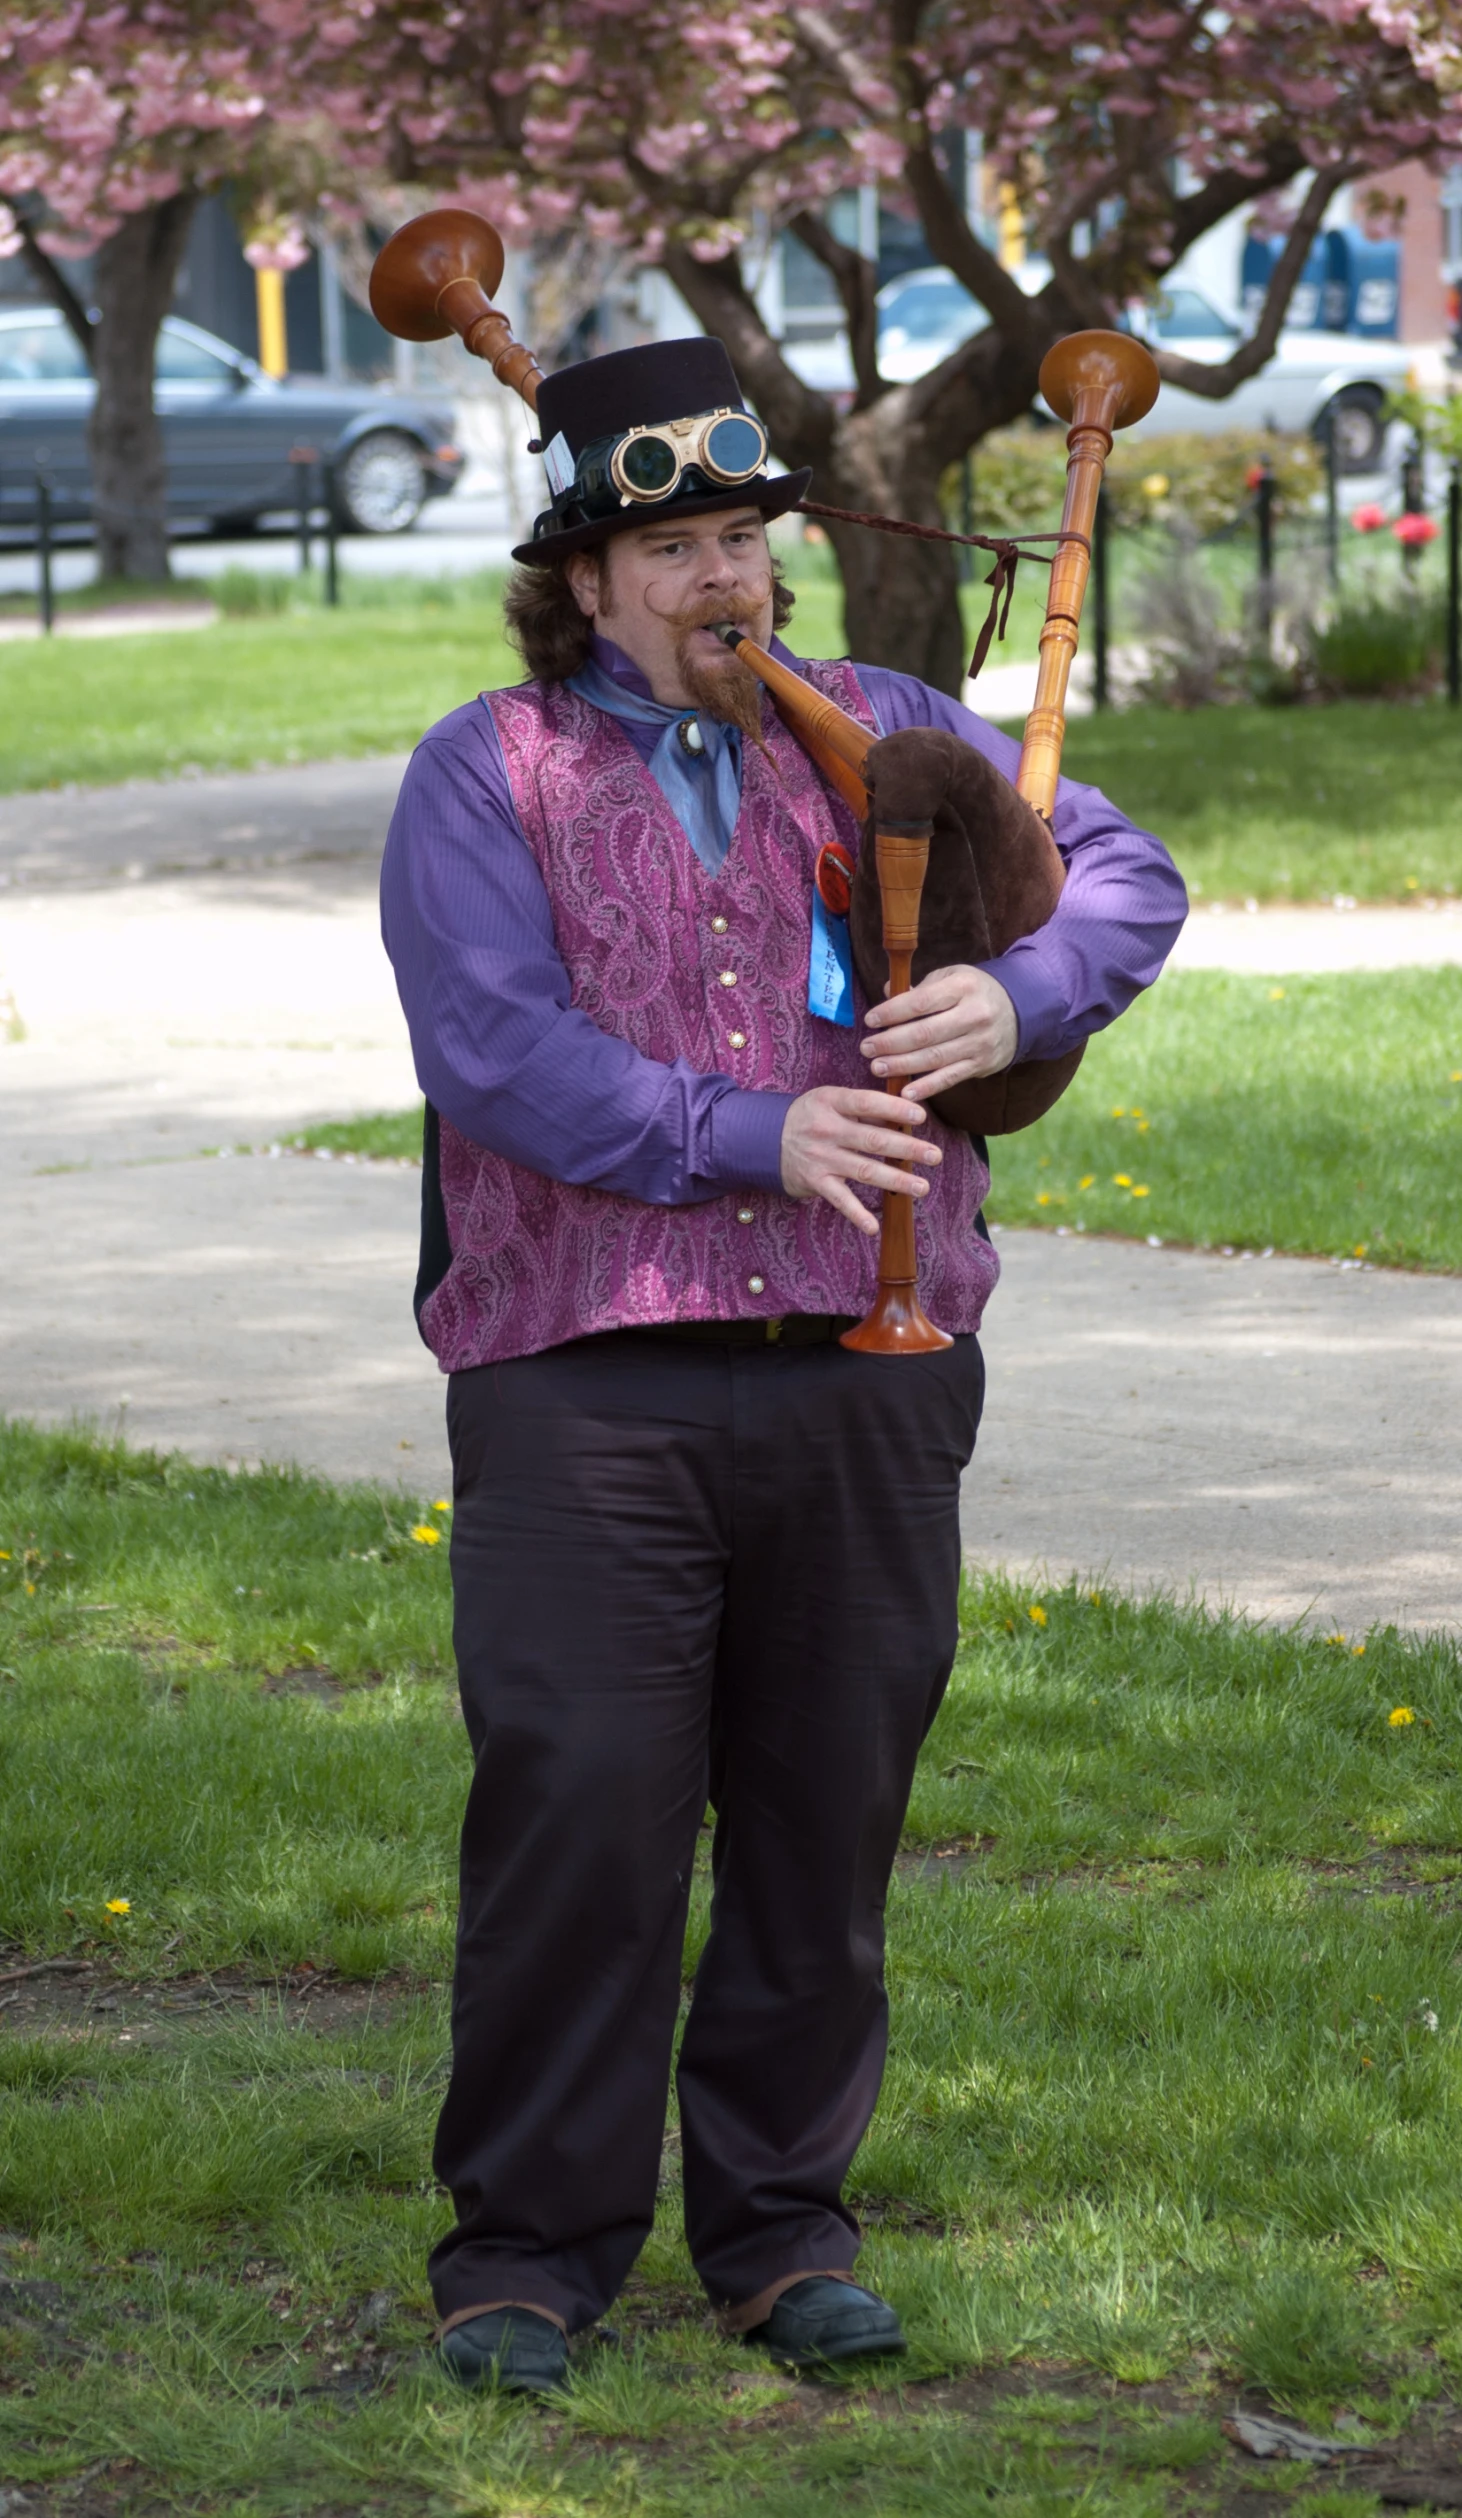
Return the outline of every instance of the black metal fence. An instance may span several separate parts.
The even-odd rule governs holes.
[[[1261,635],[1267,638],[1275,620],[1277,543],[1276,484],[1268,459],[1261,459],[1249,509],[1222,538],[1231,541],[1252,533],[1255,558],[1255,616]],[[1444,617],[1446,696],[1452,705],[1462,704],[1462,461],[1452,461],[1447,476],[1444,537],[1446,577]],[[1110,705],[1111,518],[1106,489],[1099,494],[1093,539],[1088,613],[1093,663],[1093,703],[1099,709]],[[1327,461],[1323,527],[1327,572],[1332,588],[1340,584],[1340,543],[1336,469]],[[1403,509],[1409,515],[1423,515],[1425,494],[1420,454],[1409,455],[1401,476]],[[1403,565],[1415,565],[1416,546],[1403,551]]]
[[[323,543],[325,603],[335,607],[340,601],[339,538],[346,525],[333,456],[314,447],[299,446],[289,453],[294,493],[290,506],[296,518],[300,574],[313,568],[315,543]],[[54,563],[56,551],[56,492],[53,480],[43,462],[35,465],[30,520],[37,554],[37,617],[43,634],[53,632],[55,619]],[[69,521],[74,521],[78,500],[69,490],[65,502]],[[86,502],[90,519],[95,522],[96,504]]]

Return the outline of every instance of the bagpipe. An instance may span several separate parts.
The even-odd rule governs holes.
[[[1066,696],[1088,578],[1097,501],[1115,430],[1142,419],[1156,398],[1160,376],[1148,351],[1127,334],[1090,329],[1057,340],[1039,368],[1039,388],[1050,409],[1068,423],[1065,497],[1058,532],[994,540],[801,501],[808,515],[992,551],[992,601],[971,669],[981,664],[1003,602],[1002,633],[1021,553],[1049,558],[1050,577],[1035,692],[1013,784],[975,748],[939,728],[914,728],[880,739],[733,625],[718,632],[725,644],[765,685],[781,717],[864,827],[864,845],[844,880],[853,961],[868,1000],[901,995],[933,969],[994,959],[1050,919],[1066,876],[1051,830],[1066,723]],[[541,370],[491,299],[505,268],[503,243],[489,222],[464,208],[425,212],[394,233],[375,260],[371,308],[388,332],[417,342],[457,335],[536,411]],[[870,1314],[842,1339],[853,1350],[880,1354],[929,1352],[951,1343],[918,1304],[913,1195],[883,1195],[878,1292]],[[1053,1059],[1019,1059],[1001,1074],[968,1080],[936,1096],[931,1106],[946,1124],[986,1137],[1023,1129],[1045,1113],[1069,1084],[1083,1052],[1078,1048]],[[1049,556],[1030,546],[1053,542]]]

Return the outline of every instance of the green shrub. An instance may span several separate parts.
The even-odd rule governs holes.
[[[1404,591],[1388,599],[1371,588],[1343,599],[1325,624],[1312,632],[1311,648],[1316,676],[1322,686],[1337,692],[1358,695],[1407,691],[1426,685],[1433,677],[1443,645],[1444,621],[1437,601],[1408,599]]]
[[[1253,502],[1249,475],[1267,457],[1275,476],[1275,515],[1305,511],[1323,485],[1323,464],[1308,435],[1233,430],[1214,435],[1186,433],[1116,441],[1106,474],[1112,526],[1120,532],[1180,524],[1205,539],[1238,525]],[[1025,424],[990,434],[972,451],[975,531],[996,534],[1043,530],[1059,520],[1066,464],[1064,433],[1055,428]],[[952,468],[943,481],[945,513],[956,518],[961,509],[962,485],[958,468]]]
[[[1323,485],[1323,463],[1308,435],[1234,430],[1213,435],[1186,433],[1141,439],[1118,437],[1105,474],[1113,529],[1131,532],[1155,523],[1169,525],[1179,518],[1202,539],[1238,525],[1253,502],[1250,476],[1265,458],[1273,468],[1276,516],[1304,512]]]

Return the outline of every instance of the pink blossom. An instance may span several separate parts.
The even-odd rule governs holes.
[[[1363,503],[1352,512],[1350,521],[1354,530],[1363,534],[1368,534],[1384,529],[1386,522],[1385,512],[1381,506],[1373,503]]]
[[[1421,547],[1437,538],[1439,528],[1434,519],[1420,512],[1407,512],[1394,521],[1391,530],[1398,542],[1407,547]]]

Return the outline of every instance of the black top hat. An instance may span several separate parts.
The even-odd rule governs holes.
[[[699,450],[694,439],[651,440],[651,457],[629,466],[649,479],[638,495],[626,494],[622,448],[628,434],[746,409],[728,354],[719,339],[699,337],[629,348],[561,369],[543,380],[536,406],[540,440],[554,501],[535,521],[532,540],[512,553],[519,562],[545,563],[671,513],[683,517],[752,504],[767,518],[783,514],[805,496],[812,477],[808,468],[772,480],[765,470],[764,440],[755,469],[729,483],[693,459]],[[758,453],[759,423],[747,422],[725,434],[735,468]],[[656,462],[671,478],[665,492],[656,494]]]

